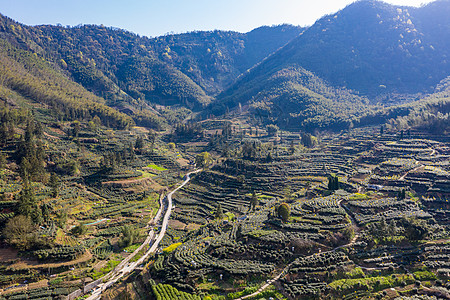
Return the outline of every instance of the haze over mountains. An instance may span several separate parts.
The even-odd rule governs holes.
[[[289,129],[341,129],[360,124],[373,124],[400,116],[406,116],[417,109],[415,102],[403,105],[435,91],[436,86],[450,74],[450,0],[441,0],[419,8],[393,6],[379,1],[359,1],[334,14],[322,18],[309,28],[286,25],[259,28],[247,33],[216,31],[168,35],[150,39],[123,30],[89,25],[69,28],[57,26],[26,26],[2,16],[0,22],[1,52],[1,66],[14,72],[5,72],[0,83],[3,100],[21,97],[56,107],[72,107],[74,112],[64,113],[65,118],[91,118],[96,115],[112,125],[121,127],[134,123],[159,129],[174,114],[154,110],[154,104],[168,105],[176,108],[177,118],[183,118],[191,110],[220,115],[234,109],[240,104],[267,123],[274,123]],[[443,87],[437,97],[430,96],[425,100],[428,112],[448,114],[448,94],[442,94]],[[83,102],[93,108],[83,109]],[[403,106],[383,108],[394,104]]]

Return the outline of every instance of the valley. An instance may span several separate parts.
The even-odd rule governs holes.
[[[449,19],[450,1],[440,0],[418,7],[395,6],[380,1],[364,0],[353,3],[336,13],[322,17],[309,27],[288,25],[264,26],[245,33],[217,30],[170,34],[152,38],[104,25],[53,26],[49,25],[27,26],[0,14],[0,299],[152,299],[163,300],[186,299],[219,300],[244,299],[382,299],[409,300],[450,299],[450,121]]]

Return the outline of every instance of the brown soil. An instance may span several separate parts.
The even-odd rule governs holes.
[[[115,187],[122,188],[126,189],[130,191],[136,191],[152,189],[156,191],[158,191],[163,188],[162,186],[155,182],[152,178],[148,177],[144,178],[136,179],[128,179],[124,180],[112,181],[103,182],[102,184],[106,186],[110,186]]]
[[[14,249],[10,248],[0,248],[0,262],[6,262],[14,260],[18,258],[17,253],[18,255],[18,251]]]
[[[56,263],[39,263],[38,261],[32,260],[21,260],[18,262],[10,266],[10,268],[14,268],[18,270],[25,269],[30,269],[51,268],[55,268],[63,266],[69,266],[74,265],[88,261],[92,258],[92,254],[88,251],[86,251],[83,255],[76,259],[71,261]]]
[[[59,128],[55,128],[49,127],[48,129],[53,132],[60,135],[65,135],[66,133],[60,129]]]
[[[105,261],[100,261],[93,265],[93,269],[97,270],[97,271],[106,266],[107,262],[108,261],[103,260]]]
[[[44,135],[47,137],[54,139],[60,139],[60,138],[49,134],[45,132],[44,131]]]
[[[199,229],[201,226],[201,225],[193,223],[191,223],[186,226],[186,230],[190,231]]]
[[[27,287],[25,286],[23,287],[17,288],[13,288],[9,289],[6,291],[0,290],[0,294],[3,295],[9,294],[14,292],[18,292],[27,290]]]
[[[42,280],[37,282],[31,283],[28,285],[28,289],[34,289],[38,288],[47,287],[48,285],[48,280],[46,279]]]
[[[181,165],[179,166],[184,167],[189,166],[189,160],[179,157],[175,160]]]
[[[169,226],[170,227],[177,230],[184,230],[186,228],[186,224],[181,222],[177,220],[169,220],[168,224]]]

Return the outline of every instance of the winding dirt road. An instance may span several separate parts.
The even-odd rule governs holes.
[[[155,233],[153,229],[150,231],[144,243],[129,256],[124,260],[112,271],[103,277],[102,278],[105,283],[101,283],[94,288],[91,296],[85,299],[92,300],[100,299],[103,291],[110,287],[125,275],[133,271],[146,260],[149,255],[156,252],[159,244],[163,238],[167,229],[170,216],[173,208],[172,199],[173,194],[187,184],[191,180],[190,175],[203,171],[200,169],[186,174],[185,179],[180,185],[166,196],[167,202],[167,208],[162,223],[160,233],[155,236]],[[129,263],[129,261],[135,257],[146,245],[152,245],[141,258],[134,262]],[[164,209],[162,205],[155,218],[155,223],[158,222],[161,214]]]

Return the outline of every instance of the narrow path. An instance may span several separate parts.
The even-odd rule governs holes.
[[[407,175],[411,172],[414,172],[423,167],[425,166],[421,164],[421,165],[411,170],[407,171],[404,175],[399,178],[399,180],[402,180],[403,181]]]
[[[125,275],[135,270],[137,266],[143,263],[149,255],[155,252],[164,236],[168,226],[168,222],[173,208],[172,199],[172,195],[190,181],[190,175],[203,171],[200,169],[186,174],[186,179],[175,189],[168,194],[166,198],[168,202],[166,212],[164,216],[160,233],[155,236],[153,228],[149,233],[144,243],[129,256],[118,265],[113,271],[102,277],[106,283],[100,283],[97,287],[93,288],[93,294],[85,299],[92,300],[101,299],[101,293],[115,283]],[[146,245],[151,245],[150,249],[148,249],[144,255],[135,262],[130,263],[128,262],[138,254]],[[155,217],[155,223],[158,221],[164,208],[161,204],[160,209]]]
[[[284,275],[286,274],[289,269],[296,260],[294,260],[294,261],[287,265],[283,270],[283,271],[271,279],[269,280],[263,285],[255,292],[251,294],[235,299],[237,300],[241,300],[249,298],[256,296],[262,292],[268,287],[278,280]],[[332,250],[326,251],[320,253],[316,253],[309,256],[312,256],[329,252],[334,252],[341,248],[348,247],[352,246],[356,241],[359,236],[360,235],[355,235],[355,237],[347,244],[333,248]]]
[[[262,292],[268,287],[278,280],[285,274],[286,274],[288,270],[291,266],[296,260],[294,260],[294,261],[287,265],[283,270],[283,271],[271,279],[269,280],[263,285],[255,292],[251,294],[235,299],[237,300],[241,300],[249,298],[256,296]],[[356,240],[359,238],[359,234],[357,232],[354,237],[347,244],[336,247],[331,250],[322,252],[322,253],[333,252],[334,252],[342,248],[349,247],[350,247],[355,244]],[[341,205],[342,199],[338,200],[338,205],[342,207]],[[356,221],[349,215],[350,218],[352,223]],[[320,253],[316,253],[311,255],[312,256],[319,254]]]

